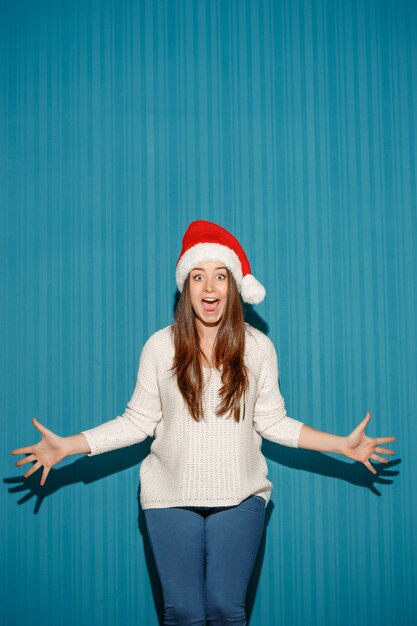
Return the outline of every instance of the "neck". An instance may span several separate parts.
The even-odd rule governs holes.
[[[199,335],[201,341],[211,344],[215,341],[218,330],[219,324],[207,325],[203,324],[197,319],[197,327]]]

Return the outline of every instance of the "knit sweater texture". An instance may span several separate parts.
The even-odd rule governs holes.
[[[220,401],[221,371],[215,368],[203,368],[204,389],[202,398],[204,419],[198,423],[192,418],[178,388],[175,372],[169,371],[173,364],[174,346],[171,324],[159,330],[149,337],[141,351],[135,388],[123,414],[114,419],[82,432],[88,441],[92,456],[141,442],[149,436],[154,437],[149,454],[140,465],[140,502],[143,509],[189,506],[216,507],[236,505],[251,495],[260,495],[268,503],[273,485],[267,477],[268,467],[261,450],[263,438],[286,446],[297,447],[303,423],[288,416],[279,387],[277,354],[274,343],[263,333],[245,322],[245,363],[248,367],[249,387],[246,393],[245,417],[236,423],[232,415],[217,416],[214,412]],[[241,404],[241,417],[243,413],[243,398]]]

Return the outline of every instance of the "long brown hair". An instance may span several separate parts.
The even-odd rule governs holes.
[[[245,331],[242,303],[233,274],[226,268],[228,280],[227,300],[223,316],[218,329],[213,349],[214,367],[223,367],[221,377],[222,385],[219,392],[221,400],[220,404],[216,409],[216,415],[220,416],[233,411],[234,420],[239,422],[241,411],[240,406],[241,400],[248,386],[248,376],[247,369],[244,363]],[[199,335],[190,296],[190,273],[183,284],[183,290],[176,306],[175,313],[175,323],[172,328],[175,348],[175,354],[172,369],[177,377],[178,386],[191,415],[198,422],[203,418],[202,400],[203,380],[201,360],[204,355],[200,346]]]

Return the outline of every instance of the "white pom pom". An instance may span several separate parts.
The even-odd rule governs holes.
[[[251,274],[246,274],[243,278],[240,285],[240,290],[243,301],[252,304],[258,304],[264,300],[266,293],[266,291],[262,284]]]

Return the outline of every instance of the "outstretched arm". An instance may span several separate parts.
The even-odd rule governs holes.
[[[371,438],[366,435],[364,431],[370,420],[370,412],[368,411],[365,417],[352,432],[350,435],[343,437],[317,430],[304,424],[301,429],[298,443],[298,447],[317,451],[339,453],[349,458],[362,463],[374,474],[378,473],[370,463],[370,459],[383,463],[388,463],[388,459],[383,458],[378,454],[393,455],[395,451],[388,449],[379,447],[378,445],[395,441],[396,437],[389,437]]]

